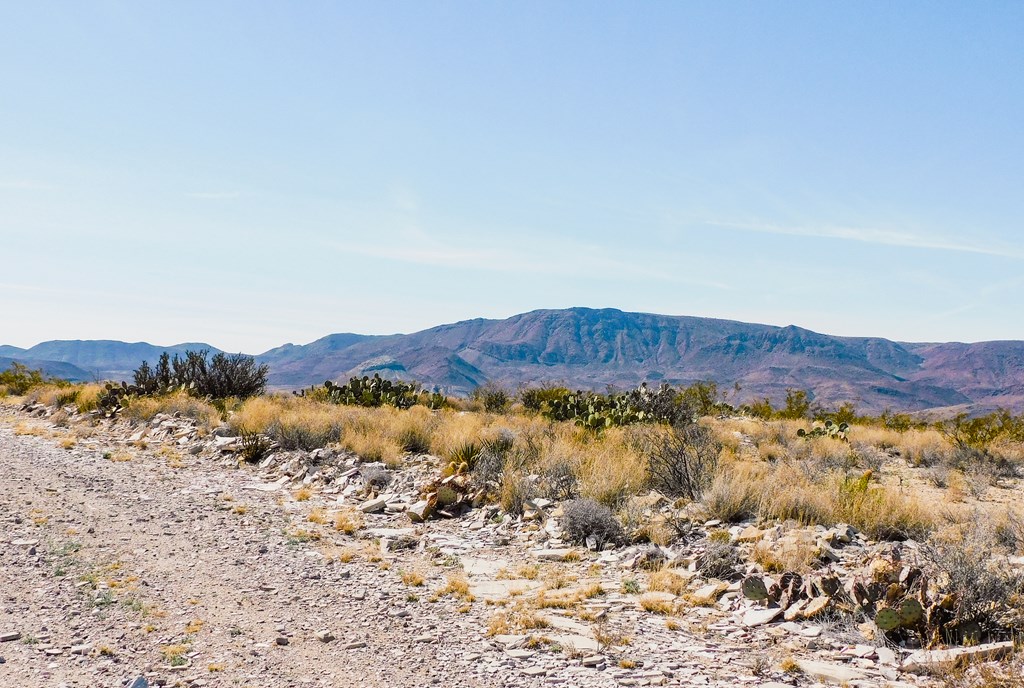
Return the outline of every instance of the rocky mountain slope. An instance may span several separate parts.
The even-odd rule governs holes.
[[[902,343],[879,338],[829,336],[794,326],[781,327],[717,319],[622,312],[614,309],[537,310],[502,320],[477,319],[439,326],[407,335],[371,336],[347,333],[330,335],[306,345],[287,344],[257,356],[270,366],[270,384],[277,389],[292,389],[353,375],[374,374],[410,379],[461,395],[488,381],[514,387],[522,384],[555,383],[577,388],[630,387],[643,381],[685,384],[700,380],[713,380],[726,389],[741,385],[734,402],[766,397],[780,402],[787,388],[811,389],[817,402],[828,406],[852,400],[862,410],[878,412],[886,408],[903,411],[950,408],[984,411],[1000,407],[1024,412],[1024,342],[942,343]],[[144,359],[152,361],[165,349],[173,353],[189,348],[211,348],[204,344],[183,344],[167,347],[106,341],[46,342],[26,350],[0,349],[0,355],[31,361],[67,362],[100,377],[125,378]]]

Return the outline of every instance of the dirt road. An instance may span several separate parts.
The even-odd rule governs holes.
[[[14,434],[9,423],[0,427],[0,638],[18,636],[0,643],[0,685],[15,688],[34,686],[122,686],[141,675],[152,685],[269,686],[339,686],[500,685],[506,677],[480,671],[479,655],[489,647],[478,625],[460,622],[454,599],[423,606],[396,586],[396,573],[368,560],[329,561],[323,553],[354,542],[339,532],[317,542],[282,502],[280,493],[255,490],[253,473],[142,451],[112,453],[101,440],[64,450],[54,439]]]

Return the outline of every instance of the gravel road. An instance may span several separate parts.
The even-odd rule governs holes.
[[[475,668],[487,642],[478,624],[460,618],[454,600],[420,605],[395,584],[396,573],[370,561],[330,562],[323,552],[355,541],[328,528],[328,539],[308,540],[279,493],[254,490],[252,473],[193,461],[184,466],[165,454],[140,450],[106,457],[102,441],[82,442],[68,451],[51,438],[14,434],[10,416],[0,431],[0,638],[19,636],[0,643],[0,686],[122,686],[141,675],[152,685],[237,686],[355,686],[500,685],[505,679],[495,673],[481,677]]]

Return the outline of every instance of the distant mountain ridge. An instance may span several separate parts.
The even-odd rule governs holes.
[[[624,312],[614,309],[573,308],[533,311],[502,320],[473,319],[403,335],[332,334],[305,345],[286,344],[256,356],[270,367],[270,385],[284,390],[376,372],[393,378],[414,379],[428,387],[463,394],[488,381],[513,387],[525,384],[555,383],[581,389],[627,388],[645,381],[684,384],[713,379],[725,390],[738,383],[741,389],[732,403],[766,397],[778,403],[788,387],[811,390],[817,403],[829,406],[849,401],[866,411],[955,408],[980,411],[1003,407],[1024,413],[1024,341],[1004,341],[975,343],[906,343],[871,337],[834,337],[794,326],[783,327],[709,318]],[[0,346],[0,356],[64,362],[105,377],[124,378],[144,359],[153,362],[160,352],[213,347],[203,344],[184,344],[168,347],[113,342],[46,342],[17,353]]]

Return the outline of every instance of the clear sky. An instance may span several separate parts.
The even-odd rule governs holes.
[[[167,344],[193,340],[252,354],[288,341],[303,343],[333,332],[404,333],[446,322],[576,305],[798,325],[826,333],[919,341],[1024,339],[1024,10],[1022,2],[363,2],[51,2],[37,0],[0,4],[0,343],[28,346],[45,339],[104,338]]]

